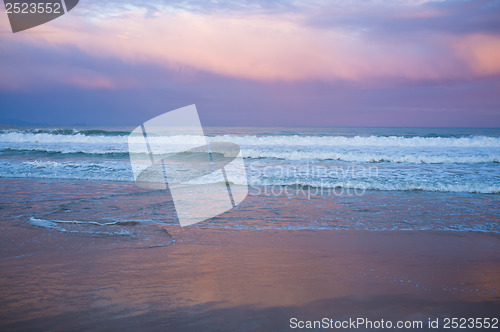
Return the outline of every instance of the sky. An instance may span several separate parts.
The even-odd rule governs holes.
[[[0,12],[0,123],[23,123],[54,126],[134,126],[162,113],[196,103],[202,124],[209,126],[366,126],[441,127],[500,127],[500,0],[451,0],[433,1],[419,0],[299,1],[271,0],[243,1],[190,0],[182,1],[110,1],[80,0],[79,4],[67,14],[43,25],[13,34],[4,7]]]

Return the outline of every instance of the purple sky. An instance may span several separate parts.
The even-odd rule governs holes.
[[[183,1],[176,4],[171,1],[109,1],[81,0],[79,5],[66,15],[39,27],[13,34],[4,10],[0,15],[0,123],[21,121],[51,125],[135,125],[164,112],[195,103],[205,125],[262,126],[500,126],[500,1],[263,1]]]

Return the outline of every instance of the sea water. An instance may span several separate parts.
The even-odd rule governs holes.
[[[221,127],[204,129],[208,142],[231,142],[240,145],[247,171],[231,178],[235,185],[249,183],[249,197],[234,210],[194,226],[256,229],[308,229],[413,230],[470,231],[500,233],[499,219],[500,169],[500,129],[485,128],[252,128]],[[0,129],[0,178],[37,181],[38,185],[52,187],[30,198],[32,202],[47,200],[47,194],[60,203],[52,205],[39,204],[23,213],[22,200],[18,202],[18,214],[28,225],[72,233],[128,235],[134,224],[177,224],[175,211],[167,191],[136,189],[128,154],[127,138],[132,128],[13,128]],[[168,140],[181,144],[189,141],[192,137],[179,135]],[[16,200],[16,193],[4,194],[2,200],[12,205]],[[89,184],[97,183],[100,189],[89,190]],[[3,213],[12,214],[13,209],[3,209]],[[87,184],[79,187],[70,183]],[[116,188],[107,193],[105,188]]]

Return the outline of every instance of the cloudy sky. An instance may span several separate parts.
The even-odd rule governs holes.
[[[82,0],[69,14],[38,27],[12,34],[4,7],[0,13],[0,122],[26,121],[31,123],[53,125],[135,125],[164,112],[193,103],[197,105],[202,122],[207,125],[268,126],[500,126],[500,0],[468,1],[383,0],[335,1],[318,0],[294,1],[277,0],[243,1],[107,1]]]

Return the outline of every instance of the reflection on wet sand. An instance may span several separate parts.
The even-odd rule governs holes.
[[[470,195],[456,200],[479,207],[468,207],[463,211],[453,206],[439,210],[442,202],[450,199],[450,195],[431,195],[383,193],[354,199],[342,196],[307,200],[283,197],[250,197],[237,209],[194,227],[180,228],[171,217],[174,211],[162,203],[166,197],[125,184],[113,183],[76,183],[69,181],[36,181],[3,179],[0,201],[0,330],[32,329],[57,330],[98,330],[121,329],[203,331],[275,331],[288,330],[291,316],[307,320],[329,317],[337,319],[362,316],[372,319],[426,319],[434,317],[494,317],[500,310],[500,238],[497,233],[442,231],[368,231],[356,229],[357,223],[377,227],[391,227],[401,220],[440,224],[448,211],[455,213],[454,219],[465,218],[465,227],[477,219],[485,225],[492,224],[496,214],[488,209],[495,204]],[[41,223],[48,220],[75,220],[89,224],[57,224],[52,228],[29,224],[33,218]],[[112,231],[122,230],[136,236],[113,236],[82,232],[96,228]],[[317,224],[334,224],[329,229],[313,228],[318,218],[327,218]],[[108,226],[94,225],[95,221],[102,223],[119,221],[126,224]],[[309,229],[286,229],[296,225],[309,225]],[[335,225],[349,225],[351,229],[345,230]],[[169,245],[151,248],[152,243]],[[414,215],[404,209],[411,205]],[[309,218],[306,223],[300,224],[300,218]],[[169,224],[158,224],[167,217]]]
[[[177,326],[195,330],[207,324],[217,323],[222,329],[242,323],[266,329],[273,327],[286,330],[290,315],[302,315],[304,319],[315,319],[324,315],[335,317],[365,316],[374,318],[399,319],[410,317],[435,317],[454,313],[472,316],[495,314],[500,306],[499,294],[500,274],[498,237],[482,234],[459,235],[436,232],[287,231],[237,231],[171,227],[169,231],[178,242],[171,246],[145,249],[116,249],[96,250],[88,248],[40,253],[36,256],[1,261],[0,293],[2,325],[8,328],[42,326],[53,328],[114,326],[118,324],[135,324],[156,328]]]

